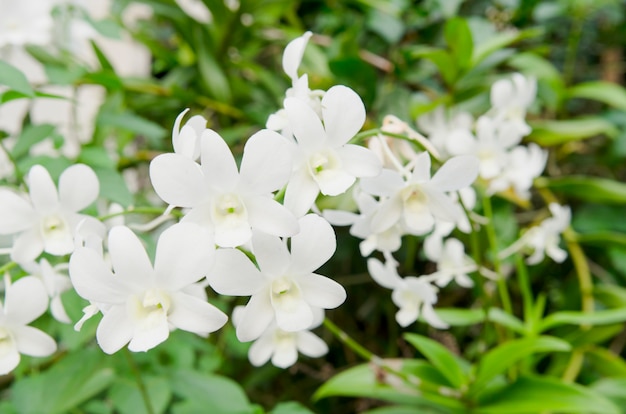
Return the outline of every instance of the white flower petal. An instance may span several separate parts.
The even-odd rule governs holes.
[[[422,152],[416,156],[415,161],[415,166],[413,169],[411,177],[409,182],[417,183],[421,183],[429,181],[430,179],[431,160],[429,152]]]
[[[288,332],[297,332],[307,328],[313,323],[313,313],[310,305],[302,298],[290,301],[289,306],[274,306],[276,321],[277,326],[281,329]]]
[[[431,183],[438,191],[443,192],[460,190],[460,189],[471,185],[476,179],[478,175],[479,161],[477,157],[470,155],[452,157],[442,165],[432,178]]]
[[[0,375],[5,375],[9,373],[18,366],[21,358],[19,353],[13,343],[11,348],[6,350],[0,358]]]
[[[11,234],[25,230],[32,226],[37,221],[37,216],[31,204],[26,200],[15,193],[5,189],[0,189],[0,234]]]
[[[261,366],[265,364],[271,357],[274,352],[275,348],[273,338],[273,331],[269,334],[264,334],[252,344],[248,352],[248,357],[252,365],[257,366]]]
[[[364,104],[358,94],[350,88],[341,85],[337,85],[330,88],[323,97],[321,102],[324,125],[329,141],[333,147],[338,147],[346,143],[357,134],[364,124],[366,116]]]
[[[294,235],[299,231],[299,226],[297,220],[291,211],[281,204],[269,197],[261,196],[249,197],[246,201],[249,222],[252,228],[274,236],[288,237]]]
[[[40,214],[47,214],[55,212],[57,210],[59,203],[57,189],[48,171],[42,165],[34,165],[30,170],[28,175],[29,191],[31,200],[36,211]]]
[[[305,102],[297,98],[286,98],[284,102],[284,106],[289,120],[292,131],[300,147],[309,150],[316,150],[325,147],[326,141],[326,133],[320,119],[313,109]]]
[[[333,225],[338,226],[347,226],[352,225],[361,217],[357,214],[353,212],[338,210],[327,209],[323,211],[323,217]]]
[[[440,318],[436,313],[430,303],[424,303],[422,308],[422,312],[424,320],[429,324],[435,328],[440,329],[446,329],[450,326],[442,320]]]
[[[179,154],[161,154],[152,160],[150,164],[150,178],[155,191],[159,197],[167,203],[175,206],[186,207],[193,207],[200,203],[206,193],[206,188],[202,171],[199,165],[189,158]]]
[[[336,248],[336,237],[332,226],[323,218],[314,214],[310,214],[303,217],[299,220],[300,232],[291,238],[291,257],[292,263],[291,267],[292,271],[297,271],[302,274],[313,272],[329,260],[335,252]]]
[[[287,186],[284,199],[284,204],[296,217],[300,217],[306,214],[310,209],[314,203],[319,193],[319,187],[315,180],[311,177],[305,169],[300,169],[293,174]]]
[[[247,342],[258,338],[263,333],[274,317],[274,310],[271,303],[269,293],[265,288],[262,291],[252,296],[242,312],[240,321],[236,329],[237,338],[242,342]]]
[[[342,285],[327,277],[315,273],[303,276],[297,278],[297,282],[301,289],[302,294],[307,303],[313,306],[325,309],[333,309],[341,305],[345,300],[347,295],[345,290]]]
[[[128,345],[128,350],[135,352],[145,352],[155,347],[166,340],[169,336],[169,325],[166,317],[163,313],[157,320],[153,319],[151,314],[149,321],[140,321],[139,324],[135,323],[133,335]]]
[[[43,251],[44,247],[44,242],[38,229],[34,228],[35,229],[28,230],[22,233],[15,239],[11,253],[11,259],[18,263],[22,263],[35,260]]]
[[[376,196],[390,196],[405,186],[405,182],[400,174],[396,171],[387,169],[383,169],[378,176],[369,178],[364,178],[360,180],[360,185],[364,192]]]
[[[89,166],[82,164],[77,164],[69,167],[62,173],[59,179],[59,198],[62,206],[70,211],[75,212],[79,211],[85,208],[95,201],[99,194],[99,181],[94,171]]]
[[[267,130],[261,130],[249,138],[245,145],[242,159],[240,172],[241,188],[251,194],[264,194],[273,192],[281,188],[286,184],[290,177],[292,169],[292,159],[288,142],[279,134],[273,131]]]
[[[307,31],[301,36],[289,42],[285,48],[283,53],[282,64],[284,72],[294,81],[298,79],[297,71],[302,59],[308,41],[312,35],[311,31]]]
[[[241,296],[245,296],[252,295],[259,291],[267,282],[265,278],[243,252],[236,249],[218,249],[215,253],[215,263],[207,276],[211,287],[217,292],[224,295]]]
[[[14,327],[12,331],[13,332],[17,349],[22,354],[37,357],[45,357],[51,355],[56,351],[57,347],[56,343],[52,337],[38,329],[28,326],[20,326],[18,327]]]
[[[348,144],[336,149],[336,153],[341,160],[343,170],[356,177],[374,177],[381,173],[382,165],[380,159],[369,149],[358,145]]]
[[[396,270],[394,266],[393,268],[388,264],[384,264],[377,259],[372,258],[367,260],[367,265],[368,271],[375,282],[379,284],[379,285],[388,289],[395,289],[400,283],[401,279]]]
[[[322,194],[332,196],[336,196],[344,193],[353,185],[356,180],[354,176],[342,170],[336,169],[329,169],[316,174],[314,178],[318,185]]]
[[[396,315],[396,320],[401,327],[407,327],[418,319],[420,311],[417,306],[409,306],[411,307],[400,308]]]
[[[215,235],[215,244],[221,247],[237,247],[245,244],[252,238],[252,232],[250,224],[248,220],[237,219],[235,220],[222,220],[213,223]]]
[[[280,238],[273,236],[259,233],[255,233],[252,240],[253,251],[259,267],[264,274],[270,276],[282,276],[287,270],[291,261],[291,257],[288,250],[285,242]]]
[[[435,191],[429,188],[424,188],[424,190],[427,195],[428,201],[427,201],[429,210],[431,214],[438,218],[446,221],[455,222],[463,215],[463,209],[448,196],[438,191]]]
[[[285,369],[293,365],[297,361],[298,355],[295,343],[290,343],[288,344],[284,344],[276,349],[272,357],[271,361],[274,366]]]
[[[10,285],[7,289],[5,299],[4,311],[6,318],[15,324],[22,325],[28,324],[37,318],[45,312],[48,306],[48,295],[44,286],[40,279],[34,276],[28,276],[20,279]]]
[[[185,115],[189,110],[189,108],[186,108],[179,114],[175,120],[175,122],[172,131],[172,140],[173,148],[176,153],[180,153],[181,152],[177,149],[180,148],[180,143],[178,138],[180,133],[182,120]]]
[[[206,180],[212,188],[219,189],[223,191],[232,191],[236,185],[239,179],[239,174],[236,162],[228,145],[220,135],[213,130],[207,129],[202,133],[201,140],[201,163],[204,176]]]
[[[111,307],[104,315],[98,326],[96,333],[97,342],[103,351],[108,354],[112,354],[118,351],[130,341],[133,335],[134,326],[127,314],[125,304]]]
[[[373,233],[380,233],[390,228],[401,219],[403,210],[403,204],[399,196],[395,196],[381,203],[378,210],[373,217],[371,223],[371,229]]]
[[[328,347],[326,343],[320,338],[316,335],[309,331],[302,331],[297,333],[297,347],[298,351],[307,356],[311,357],[316,358],[320,357],[324,355],[328,352]]]
[[[55,296],[50,299],[50,307],[51,313],[55,320],[59,321],[59,322],[68,324],[72,322],[67,313],[62,302],[60,294]]]
[[[154,270],[156,279],[159,285],[171,291],[177,291],[197,281],[206,275],[214,261],[214,244],[210,233],[205,229],[194,223],[177,223],[165,230],[159,237],[156,250]]]
[[[108,240],[108,245],[111,263],[117,278],[122,278],[141,286],[146,287],[152,283],[154,271],[152,265],[145,249],[142,243],[136,235],[128,227],[122,226],[117,226],[110,230]]]
[[[228,318],[224,313],[209,303],[196,297],[178,292],[171,295],[171,309],[168,315],[168,321],[177,328],[194,333],[201,334],[213,332],[221,328],[226,322]]]

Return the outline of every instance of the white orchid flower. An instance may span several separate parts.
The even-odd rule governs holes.
[[[43,252],[58,256],[69,254],[74,250],[74,238],[77,225],[84,220],[86,225],[98,232],[104,232],[104,225],[93,217],[77,213],[95,201],[99,193],[99,181],[93,170],[86,165],[76,164],[66,169],[60,176],[58,191],[47,170],[41,165],[34,165],[28,173],[29,197],[23,197],[7,189],[0,189],[0,234],[15,234],[16,236],[11,255],[12,260],[21,263],[33,261]]]
[[[532,265],[540,263],[544,259],[544,255],[547,255],[556,262],[563,262],[567,257],[567,252],[559,247],[560,235],[570,224],[571,218],[571,209],[567,206],[562,206],[556,203],[550,203],[549,208],[553,216],[541,222],[539,226],[534,226],[526,233],[522,237],[525,246],[533,250],[532,255],[527,259],[527,263]]]
[[[275,318],[278,328],[288,332],[294,332],[306,329],[312,324],[314,317],[313,308],[333,309],[343,303],[346,297],[345,289],[335,281],[314,272],[334,254],[336,247],[335,234],[330,224],[320,216],[309,214],[299,220],[300,232],[291,238],[291,251],[288,250],[284,240],[256,232],[252,240],[253,251],[259,268],[254,265],[242,251],[235,249],[219,249],[216,253],[216,263],[207,277],[212,288],[220,294],[238,296],[252,296],[243,312],[237,328],[237,337],[244,342],[254,340],[260,336]]]
[[[0,48],[8,45],[21,46],[31,44],[44,45],[52,43],[52,31],[54,23],[51,13],[53,4],[50,0],[34,0],[27,2],[17,2],[9,0],[0,0]]]
[[[490,95],[494,120],[499,124],[504,124],[500,127],[505,129],[511,134],[519,138],[528,135],[532,130],[525,120],[526,112],[536,97],[537,87],[537,82],[535,78],[531,77],[527,77],[519,73],[514,73],[510,79],[501,79],[494,83],[491,89]]]
[[[64,323],[70,323],[71,321],[65,310],[64,306],[61,299],[61,294],[66,291],[72,288],[71,282],[68,276],[60,273],[56,268],[52,267],[46,259],[42,258],[39,263],[33,262],[21,264],[21,267],[34,277],[36,277],[42,281],[50,298],[50,310],[53,317],[58,321]]]
[[[128,344],[129,350],[136,352],[149,350],[166,340],[171,329],[180,329],[202,335],[215,331],[225,324],[227,316],[211,304],[186,292],[187,288],[205,276],[214,258],[214,244],[209,232],[194,223],[179,223],[170,227],[161,234],[157,243],[154,267],[140,240],[128,227],[116,226],[109,232],[108,245],[113,271],[97,252],[86,247],[77,249],[70,259],[70,278],[79,296],[102,306],[103,316],[96,333],[98,343],[104,352],[111,354]]]
[[[195,161],[197,161],[200,156],[201,148],[201,137],[207,126],[207,121],[202,115],[196,115],[192,117],[186,122],[184,126],[180,127],[182,119],[189,110],[188,107],[178,115],[175,121],[172,133],[172,142],[175,153],[184,155]]]
[[[449,238],[440,244],[432,243],[424,243],[424,252],[427,258],[437,264],[437,269],[435,283],[441,287],[446,287],[453,279],[459,285],[466,288],[472,287],[474,283],[468,274],[478,269],[477,265],[470,257],[465,254],[465,249],[463,243],[457,239],[453,238]]]
[[[514,148],[507,154],[505,166],[499,176],[495,177],[489,184],[488,191],[490,194],[500,191],[505,191],[511,188],[519,198],[526,200],[530,198],[530,190],[536,177],[540,176],[545,168],[548,156],[548,152],[537,145],[532,143],[527,146],[518,146]]]

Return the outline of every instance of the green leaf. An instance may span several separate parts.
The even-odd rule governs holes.
[[[113,66],[105,54],[97,44],[95,41],[91,40],[90,39],[90,43],[95,54],[102,69],[114,72],[114,70]]]
[[[30,97],[34,96],[34,91],[25,75],[17,68],[4,61],[0,60],[0,85],[8,86],[9,88],[26,96]]]
[[[528,139],[543,146],[550,146],[563,144],[568,142],[581,140],[599,135],[615,136],[618,131],[612,123],[601,117],[597,116],[591,116],[574,119],[564,120],[550,120],[534,121],[530,122],[532,131]]]
[[[69,355],[57,362],[47,371],[24,378],[16,382],[12,390],[11,398],[19,412],[23,414],[38,414],[42,413],[55,414],[67,413],[87,400],[103,391],[110,385],[114,378],[114,371],[107,366],[106,357],[100,350],[91,348],[82,350]]]
[[[568,89],[567,94],[567,98],[582,98],[595,100],[624,111],[626,111],[626,89],[619,85],[614,83],[603,81],[589,81],[591,82],[580,83]]]
[[[412,48],[411,55],[415,58],[424,58],[429,60],[435,64],[439,70],[446,84],[453,84],[458,75],[458,71],[452,55],[446,51],[441,49],[423,46]]]
[[[507,313],[498,308],[490,308],[488,314],[487,318],[483,309],[471,309],[449,308],[437,308],[437,315],[445,322],[452,326],[468,326],[489,321],[497,323],[519,333],[525,333],[526,329],[521,321],[513,315]]]
[[[606,325],[626,322],[626,308],[617,308],[619,309],[601,310],[588,313],[576,311],[563,311],[550,314],[539,324],[539,331],[542,332],[561,325]]]
[[[120,113],[120,114],[101,112],[98,116],[96,122],[99,127],[114,127],[126,130],[134,133],[140,136],[144,136],[149,140],[153,142],[158,141],[165,137],[168,132],[161,126],[153,122],[129,112]]]
[[[36,144],[51,136],[55,129],[54,125],[44,124],[39,125],[29,125],[24,128],[18,138],[16,143],[11,152],[14,158],[18,159],[27,154],[31,147]]]
[[[540,352],[565,352],[571,350],[570,344],[558,338],[545,336],[540,336],[511,340],[502,344],[491,350],[480,359],[477,368],[476,378],[471,387],[475,390],[480,390],[490,382],[493,378],[507,370],[508,368],[527,356]]]
[[[475,66],[493,53],[523,39],[531,38],[540,36],[545,31],[536,27],[531,29],[521,30],[514,30],[499,32],[494,35],[487,38],[487,40],[479,44],[474,45],[472,60],[472,66]]]
[[[530,377],[521,377],[514,383],[496,391],[480,401],[479,406],[473,413],[480,414],[519,414],[540,413],[554,411],[564,413],[599,414],[620,414],[620,410],[612,402],[591,389],[577,384],[566,383],[561,380],[555,378],[528,376]]]
[[[108,395],[118,413],[122,414],[148,414],[144,399],[135,379],[123,378],[115,382],[109,391]],[[163,378],[146,376],[142,378],[150,401],[153,413],[160,414],[165,412],[172,397],[172,393],[167,379]]]
[[[427,360],[433,364],[449,382],[454,388],[459,388],[467,382],[462,366],[457,357],[441,344],[429,338],[415,334],[405,334],[404,338],[419,351],[424,355]]]
[[[616,404],[622,408],[626,407],[626,395],[624,391],[626,388],[626,376],[615,378],[603,378],[591,384],[590,388],[602,395],[612,400]]]
[[[453,57],[456,62],[458,68],[465,69],[469,66],[472,57],[473,49],[473,43],[472,34],[466,20],[460,17],[455,17],[447,21],[444,28],[444,34],[448,47],[451,51]]]
[[[450,412],[446,411],[442,411],[435,408],[419,407],[419,411],[417,411],[415,406],[390,406],[388,407],[384,407],[378,408],[364,412],[364,414],[415,414],[419,412],[419,414],[446,414]]]
[[[568,176],[564,177],[552,178],[542,177],[534,181],[537,188],[547,187],[556,192],[563,193],[572,197],[596,203],[611,204],[626,204],[626,183],[603,178],[583,176]]]
[[[313,414],[313,412],[301,404],[297,402],[293,401],[287,402],[282,402],[276,405],[268,414]]]
[[[587,346],[585,354],[585,363],[595,371],[597,371],[602,377],[614,377],[618,376],[622,377],[626,377],[626,361],[620,356],[605,348],[598,346]]]
[[[197,412],[213,412],[223,414],[237,414],[252,413],[253,409],[246,395],[241,387],[234,381],[225,377],[186,370],[180,370],[170,376],[170,385],[174,394],[189,401],[183,405],[180,405],[179,411],[174,410],[174,412],[195,412],[190,408],[201,409]]]
[[[626,234],[608,231],[601,231],[598,232],[579,234],[576,235],[576,241],[583,244],[587,244],[604,246],[609,245],[615,245],[626,249]]]
[[[102,167],[92,167],[97,176],[100,183],[100,196],[117,203],[125,207],[129,207],[134,201],[133,196],[126,184],[121,174],[116,170],[112,168]]]

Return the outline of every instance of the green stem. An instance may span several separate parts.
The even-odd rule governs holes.
[[[17,266],[17,263],[12,261],[12,262],[7,263],[4,265],[0,267],[0,277],[2,277],[2,274],[8,271]]]
[[[576,67],[576,59],[579,45],[582,34],[584,21],[580,16],[574,16],[572,22],[572,28],[568,37],[568,40],[566,48],[566,55],[563,70],[563,77],[566,85],[570,85],[573,80]]]
[[[128,348],[124,348],[124,353],[127,359],[129,365],[134,375],[145,406],[146,410],[148,414],[155,414],[148,394],[147,389],[143,380],[139,369],[132,355]]]
[[[112,213],[104,215],[98,217],[98,220],[103,221],[116,217],[131,214],[151,214],[160,215],[164,213],[164,211],[162,208],[150,207],[132,207],[128,209],[120,212]],[[173,210],[169,214],[177,217],[181,217],[184,215],[179,211]]]
[[[528,271],[524,262],[522,255],[518,254],[516,256],[516,268],[519,286],[521,292],[523,303],[524,320],[526,324],[533,323],[534,319],[533,312],[534,307],[533,300],[533,296],[528,274]]]
[[[366,138],[380,134],[386,136],[404,140],[414,144],[418,146],[422,150],[429,152],[431,158],[435,160],[437,163],[441,164],[442,160],[435,154],[417,140],[405,135],[389,132],[378,128],[375,129],[363,131],[354,136],[350,141],[351,144],[359,143]]]

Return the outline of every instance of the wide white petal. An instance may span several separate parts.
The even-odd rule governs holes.
[[[313,323],[313,313],[311,307],[304,298],[299,298],[301,299],[292,301],[287,307],[279,306],[274,306],[274,311],[275,313],[277,326],[281,329],[288,332],[297,332],[307,328]]]
[[[347,172],[340,169],[330,169],[321,172],[315,175],[315,179],[319,187],[322,194],[332,196],[336,196],[344,193],[353,185],[356,180],[355,177]]]
[[[455,222],[462,216],[463,212],[462,208],[457,204],[447,195],[430,188],[423,188],[427,195],[427,201],[429,210],[432,215],[438,218],[446,221]]]
[[[222,327],[226,322],[228,318],[224,313],[209,303],[196,297],[178,292],[171,295],[172,302],[170,312],[168,315],[168,321],[177,328],[187,331],[199,334],[204,334],[216,331]]]
[[[308,173],[305,169],[300,169],[293,174],[287,186],[284,199],[284,204],[296,217],[300,217],[304,215],[310,210],[316,199],[319,193],[319,187],[317,183]]]
[[[342,147],[335,150],[337,155],[341,159],[342,167],[348,173],[356,177],[374,177],[381,173],[382,165],[380,160],[370,149],[357,145],[347,144]]]
[[[284,275],[288,268],[291,261],[291,257],[285,242],[278,237],[273,236],[260,233],[255,233],[252,240],[253,252],[260,268],[263,273],[271,277]]]
[[[42,165],[36,165],[30,168],[28,176],[29,192],[31,200],[35,209],[38,213],[43,215],[52,213],[57,210],[59,203],[58,195],[56,187],[48,171]]]
[[[177,291],[197,281],[205,276],[213,263],[215,249],[211,234],[201,226],[194,223],[177,223],[165,230],[160,236],[157,244],[154,269],[156,279],[159,286],[164,287],[171,291]]]
[[[247,304],[241,314],[241,319],[236,329],[237,338],[242,342],[247,342],[258,338],[266,329],[274,317],[274,311],[270,299],[270,292],[266,289],[263,290],[252,296]]]
[[[274,337],[273,332],[269,334],[265,334],[263,335],[253,343],[248,352],[248,356],[251,364],[258,367],[264,365],[271,357],[274,352],[275,348],[273,337]]]
[[[0,234],[11,234],[25,230],[34,225],[37,219],[37,215],[31,204],[25,199],[13,192],[2,188],[0,191]]]
[[[410,180],[410,182],[417,183],[423,183],[429,181],[430,179],[431,160],[429,152],[422,152],[415,157],[415,163]]]
[[[7,289],[5,296],[5,303],[4,308],[5,316],[11,323],[19,325],[24,325],[28,324],[45,312],[48,306],[48,295],[44,285],[39,278],[32,276],[28,276],[20,279],[10,285]]]
[[[298,79],[297,71],[300,64],[307,44],[309,39],[312,35],[311,31],[307,31],[301,36],[288,43],[283,53],[282,64],[284,72],[294,81]]]
[[[377,259],[372,258],[367,260],[367,265],[368,271],[375,282],[384,287],[388,289],[395,289],[399,284],[401,279],[396,270],[387,264],[385,265]]]
[[[326,139],[326,133],[320,119],[313,109],[305,102],[297,98],[285,98],[284,105],[290,124],[293,133],[298,142],[299,146],[308,150],[316,150],[325,147]]]
[[[117,304],[124,303],[128,295],[140,289],[139,285],[136,288],[131,282],[118,275],[113,275],[109,267],[104,261],[101,255],[93,249],[84,247],[76,250],[70,258],[69,267],[69,274],[74,288],[81,297],[90,301],[102,303]]]
[[[247,193],[254,194],[265,194],[273,192],[281,188],[286,184],[290,177],[292,169],[292,158],[288,143],[285,138],[276,132],[268,130],[261,130],[248,139],[245,145],[241,164],[240,177],[240,188]]]
[[[259,291],[263,286],[267,284],[267,280],[259,271],[244,253],[236,249],[218,249],[215,253],[215,263],[207,275],[210,285],[215,291],[223,295],[242,296],[252,295]]]
[[[0,375],[5,375],[9,373],[18,366],[21,358],[19,353],[13,343],[11,349],[7,349],[4,353],[0,358]]]
[[[71,320],[67,314],[62,301],[60,295],[55,295],[50,300],[50,309],[51,313],[55,320],[59,321],[59,322],[68,324],[71,323]]]
[[[293,365],[297,361],[298,355],[296,346],[295,342],[286,342],[282,343],[276,348],[271,361],[274,366],[285,369]]]
[[[219,189],[226,192],[233,191],[239,180],[239,173],[236,162],[228,145],[220,135],[213,130],[207,129],[201,134],[201,160],[202,170],[206,180],[212,188]]]
[[[215,244],[221,247],[237,247],[246,244],[251,239],[252,235],[251,225],[250,225],[249,220],[242,220],[239,219],[235,220],[224,220],[213,222],[215,237]]]
[[[303,297],[308,304],[317,307],[325,309],[333,309],[341,305],[345,300],[347,295],[345,290],[342,285],[327,277],[316,274],[310,274],[296,278],[299,284]]]
[[[159,197],[167,203],[175,206],[186,207],[193,207],[200,203],[205,196],[207,191],[204,181],[204,177],[201,169],[199,165],[189,158],[182,154],[162,154],[153,159],[150,164],[150,178],[155,191]]]
[[[292,212],[283,205],[269,197],[263,196],[257,196],[253,197],[247,197],[246,202],[249,222],[252,228],[274,236],[288,237],[296,234],[299,230],[298,221]]]
[[[399,310],[396,314],[396,320],[401,327],[407,327],[418,319],[420,311],[419,307],[411,305],[407,307],[401,308]]]
[[[364,104],[358,94],[353,90],[345,86],[338,85],[330,88],[325,94],[321,101],[324,126],[330,143],[333,147],[337,147],[347,143],[350,139],[354,137],[362,127],[365,121],[366,116]]]
[[[82,164],[77,164],[69,167],[62,173],[59,179],[59,198],[62,206],[68,210],[74,212],[80,211],[88,206],[95,201],[99,194],[99,181],[93,169],[86,165]]]
[[[383,169],[378,176],[369,178],[364,178],[360,180],[360,185],[364,192],[376,196],[390,196],[405,186],[405,182],[400,174],[396,171],[387,169]]]
[[[45,357],[51,355],[56,351],[57,347],[56,343],[52,337],[38,329],[28,326],[19,326],[12,329],[17,349],[21,354],[37,357]]]
[[[136,235],[128,227],[122,226],[117,226],[110,230],[108,240],[108,245],[111,263],[117,277],[132,281],[143,287],[148,287],[152,284],[154,271],[151,262],[145,249],[142,243]]]
[[[431,183],[437,190],[443,192],[459,190],[472,184],[477,179],[479,168],[479,161],[477,157],[470,155],[464,155],[451,158],[442,165],[432,178]]]
[[[498,109],[509,106],[512,98],[515,94],[513,83],[508,79],[500,79],[493,84],[490,93],[490,98],[492,106]]]
[[[378,210],[374,215],[371,222],[371,229],[373,233],[380,233],[390,228],[400,220],[403,210],[403,204],[401,198],[396,195],[381,203]]]
[[[129,343],[128,348],[130,351],[137,352],[145,352],[155,347],[166,340],[169,336],[169,327],[167,319],[164,314],[162,317],[157,320],[140,321],[139,324],[135,323],[133,335]]]
[[[310,214],[303,217],[299,220],[300,232],[291,239],[291,250],[292,262],[291,269],[301,274],[311,273],[317,269],[329,260],[335,252],[336,248],[336,237],[332,226],[323,218],[314,214]]]
[[[297,333],[297,337],[296,342],[298,351],[307,356],[315,358],[320,357],[324,355],[328,352],[328,347],[326,343],[320,338],[316,335],[309,331],[302,331]]]
[[[22,263],[35,260],[43,251],[44,247],[44,241],[38,228],[33,228],[22,233],[15,239],[11,253],[11,259],[18,263]]]
[[[323,217],[332,224],[336,226],[345,226],[352,225],[358,220],[360,216],[355,213],[347,211],[327,209],[323,211]]]
[[[96,333],[97,342],[103,351],[108,354],[112,354],[118,351],[130,341],[133,335],[134,326],[126,311],[126,304],[111,307],[104,315],[98,326]]]

